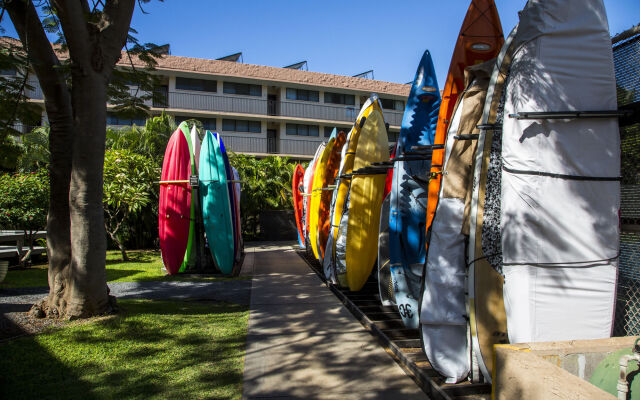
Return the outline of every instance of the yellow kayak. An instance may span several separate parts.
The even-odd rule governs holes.
[[[352,128],[347,136],[347,141],[342,150],[343,154],[338,176],[351,173],[353,168],[356,150],[361,129],[360,124],[364,117],[366,119],[373,110],[373,102],[369,99],[363,106]],[[336,189],[337,193],[334,208],[332,211],[332,224],[330,236],[333,235],[333,256],[334,260],[336,256],[336,245],[338,237],[338,229],[343,213],[345,204],[351,183],[350,179],[339,179]],[[341,285],[346,285],[342,278],[344,278],[340,272],[337,272],[337,278]]]
[[[378,238],[379,222],[386,177],[386,172],[375,175],[353,175],[350,186],[349,203],[349,216],[347,230],[346,257],[346,278],[350,290],[357,291],[361,289],[370,275],[378,253]],[[375,162],[389,161],[388,137],[381,106],[377,96],[371,98],[371,110],[360,130],[353,162],[353,172],[365,167]]]
[[[309,212],[309,237],[312,250],[316,259],[319,259],[319,251],[317,243],[318,234],[319,214],[321,196],[323,188],[323,183],[325,178],[326,168],[336,140],[335,137],[331,137],[318,160],[312,184]]]

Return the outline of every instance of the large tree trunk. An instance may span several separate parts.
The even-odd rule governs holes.
[[[45,95],[45,104],[51,126],[50,141],[51,158],[50,207],[47,226],[50,263],[49,276],[50,294],[33,308],[36,314],[52,317],[77,318],[103,314],[115,310],[115,299],[109,295],[105,269],[106,241],[102,203],[107,91],[108,80],[125,43],[135,4],[134,0],[105,0],[101,11],[92,8],[86,0],[52,0],[51,4],[59,19],[68,46],[71,63],[72,94],[68,89],[59,61],[47,38],[33,2],[29,0],[15,0],[4,4],[27,52]]]
[[[106,119],[106,79],[100,72],[74,69],[72,73],[73,80],[72,101],[75,112],[74,124],[76,133],[73,144],[73,155],[70,194],[71,248],[72,259],[71,264],[72,273],[66,311],[67,317],[83,317],[111,312],[115,304],[109,297],[109,290],[106,284],[105,258],[106,254],[106,232],[104,226],[103,195],[103,172],[105,145]]]

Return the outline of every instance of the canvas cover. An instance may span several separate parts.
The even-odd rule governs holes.
[[[507,116],[519,112],[616,110],[616,88],[608,24],[602,0],[531,0],[520,14],[520,24],[514,41],[515,51],[506,88],[502,145],[501,220],[503,269],[505,278],[504,293],[510,342],[519,342],[601,338],[610,336],[613,313],[619,239],[618,211],[619,207],[620,146],[617,120],[591,118],[519,120]]]
[[[465,294],[466,289],[465,282],[466,271],[465,248],[466,237],[462,232],[465,202],[470,183],[477,140],[455,140],[456,135],[478,134],[477,125],[482,115],[485,98],[495,60],[491,60],[482,64],[467,68],[465,82],[471,82],[463,93],[456,107],[446,140],[444,173],[437,207],[431,229],[431,241],[428,249],[420,313],[421,333],[424,350],[432,365],[436,370],[446,377],[448,382],[456,382],[466,377],[469,372]]]

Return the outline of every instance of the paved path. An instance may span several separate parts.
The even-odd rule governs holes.
[[[249,399],[427,399],[424,394],[377,342],[348,311],[290,246],[273,246],[254,248],[251,262],[253,273],[248,336],[244,375],[243,397]]]

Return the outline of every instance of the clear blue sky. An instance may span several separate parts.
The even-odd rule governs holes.
[[[162,2],[154,1],[145,6],[146,15],[137,8],[131,25],[139,32],[139,40],[161,44],[170,43],[172,55],[205,58],[216,58],[241,51],[245,63],[282,67],[303,60],[308,60],[309,70],[344,75],[352,75],[373,69],[376,79],[404,83],[413,80],[417,64],[424,50],[430,49],[434,62],[440,86],[442,87],[459,30],[470,0],[429,0],[393,1],[371,0],[367,2],[343,0],[271,0],[267,1],[247,0],[216,1],[206,0],[166,0]],[[640,0],[604,0],[608,15],[611,34],[618,33],[640,22]],[[505,36],[518,21],[517,12],[526,5],[526,0],[496,0]],[[16,36],[6,16],[1,25],[6,29],[6,35]]]

